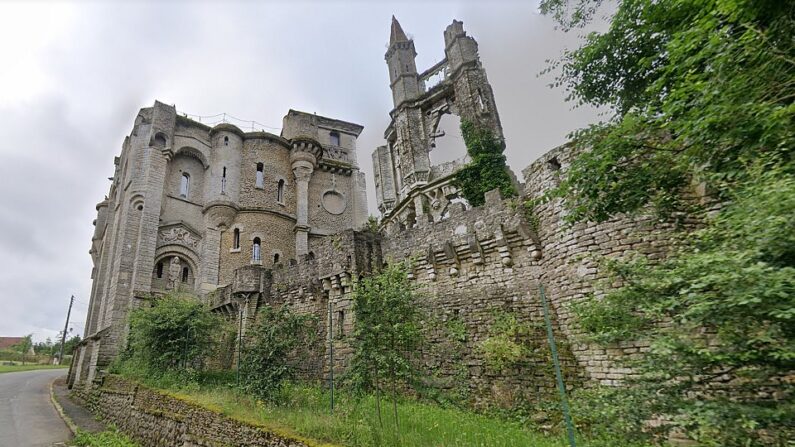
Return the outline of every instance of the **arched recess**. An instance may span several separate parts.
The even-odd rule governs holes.
[[[180,155],[185,156],[192,157],[198,160],[202,165],[205,169],[209,168],[209,164],[207,158],[203,152],[193,147],[187,146],[183,146],[173,153],[175,158]]]
[[[193,284],[188,285],[193,288],[198,288],[200,278],[199,263],[199,259],[196,253],[192,250],[182,245],[172,244],[159,247],[155,253],[155,269],[157,268],[157,264],[163,262],[163,274],[160,280],[164,285],[168,283],[169,266],[171,259],[175,256],[179,257],[181,261],[185,262],[190,269],[193,280]],[[180,276],[181,278],[181,269]]]
[[[189,176],[189,187],[186,199],[195,202],[202,202],[204,194],[204,181],[205,167],[202,163],[202,159],[195,153],[181,150],[180,152],[173,156],[168,165],[168,170],[166,182],[167,193],[176,197],[180,197],[182,190],[181,186],[184,182],[183,179],[186,174]]]

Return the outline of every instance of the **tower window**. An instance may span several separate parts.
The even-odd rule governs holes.
[[[180,196],[184,198],[187,198],[189,193],[190,181],[190,175],[187,173],[183,173],[181,178],[180,189]]]
[[[187,283],[189,278],[189,268],[187,267],[183,267],[182,272],[182,281],[183,283]]]
[[[240,229],[236,228],[235,228],[233,232],[233,249],[239,249],[240,247]]]
[[[260,261],[261,259],[261,242],[260,238],[256,237],[258,238],[254,238],[253,242],[252,255],[252,260],[255,261]]]
[[[337,312],[337,337],[342,337],[344,336],[344,332],[345,314],[344,310],[341,310]]]
[[[224,145],[227,146],[228,146],[229,141],[229,137],[228,136],[224,136]]]
[[[221,193],[223,194],[225,193],[226,183],[226,167],[223,167],[222,177],[221,182]]]
[[[284,191],[285,181],[282,179],[280,179],[277,186],[277,202],[279,203],[283,203],[284,201]]]
[[[340,146],[340,134],[337,132],[331,132],[330,135],[330,144],[334,146]]]
[[[156,264],[156,277],[158,278],[162,278],[163,276],[163,265],[162,261]]]
[[[273,263],[276,264],[279,262],[280,257],[279,253],[275,253],[273,257]]]
[[[257,163],[256,168],[257,169],[256,173],[256,177],[255,186],[258,188],[263,188],[264,184],[264,167],[263,163]]]

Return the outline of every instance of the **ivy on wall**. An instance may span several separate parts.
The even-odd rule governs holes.
[[[503,153],[504,148],[501,142],[491,130],[475,124],[466,120],[462,120],[461,125],[462,134],[471,161],[457,173],[453,184],[460,190],[463,197],[473,206],[481,206],[485,201],[484,194],[498,187],[503,197],[516,196],[516,190],[509,174],[505,157]]]

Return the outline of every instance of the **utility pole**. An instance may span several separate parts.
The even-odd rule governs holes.
[[[65,341],[68,329],[69,321],[72,307],[74,300],[73,294],[70,299],[70,303],[68,309],[66,321],[62,335],[62,339],[61,344],[59,358],[59,365],[63,363],[64,349],[65,345]]]

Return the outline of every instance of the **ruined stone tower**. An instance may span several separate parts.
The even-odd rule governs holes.
[[[393,16],[389,44],[385,57],[388,67],[394,107],[390,113],[392,121],[385,132],[387,144],[376,149],[373,154],[374,174],[378,207],[383,214],[386,226],[395,225],[403,228],[430,221],[439,221],[446,213],[448,205],[458,197],[457,192],[450,182],[456,171],[462,167],[464,163],[450,163],[432,166],[429,153],[435,146],[435,139],[441,136],[438,129],[441,118],[446,114],[456,115],[462,119],[490,129],[502,141],[503,134],[491,87],[479,58],[477,42],[464,31],[462,22],[455,21],[444,30],[445,58],[418,75],[415,63],[416,52],[413,41],[408,38],[397,20]],[[432,85],[433,79],[439,79],[438,83]]]

